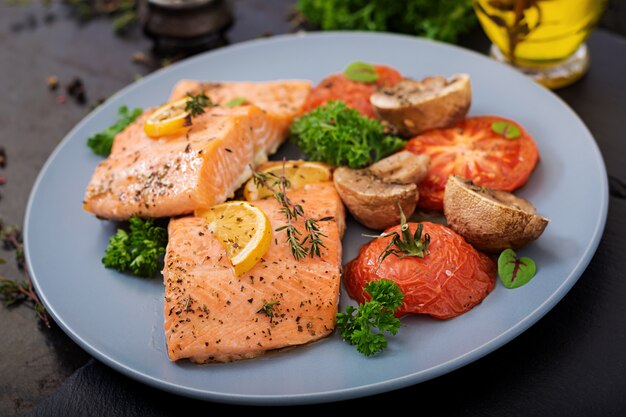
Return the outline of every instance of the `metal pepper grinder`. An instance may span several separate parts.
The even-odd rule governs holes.
[[[192,54],[226,44],[225,33],[234,20],[228,0],[140,0],[138,4],[138,18],[145,34],[154,41],[155,52],[165,54]]]

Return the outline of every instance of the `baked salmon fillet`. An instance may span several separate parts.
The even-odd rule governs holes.
[[[272,122],[280,127],[281,134],[276,136],[266,136],[266,141],[258,143],[258,147],[255,153],[256,163],[264,163],[267,159],[267,155],[274,153],[287,137],[289,132],[289,127],[295,118],[299,116],[304,112],[306,103],[312,90],[312,82],[305,80],[288,80],[257,82],[224,82],[216,83],[188,80],[181,80],[174,87],[171,93],[170,101],[181,99],[188,94],[194,94],[205,93],[213,103],[223,105],[233,100],[238,99],[261,108]]]
[[[85,192],[84,209],[102,218],[120,220],[127,219],[133,215],[156,218],[188,214],[199,208],[208,207],[226,200],[251,176],[251,166],[254,166],[256,144],[275,140],[282,136],[282,126],[275,123],[257,106],[247,105],[232,108],[218,107],[207,108],[204,114],[194,117],[192,126],[187,132],[156,139],[149,138],[144,132],[143,124],[152,111],[148,111],[122,132],[116,136],[111,153],[95,170]]]
[[[321,238],[326,248],[321,248],[321,257],[295,260],[285,239],[284,231],[274,232],[271,246],[265,256],[246,274],[236,277],[222,245],[210,232],[207,223],[203,218],[191,216],[169,220],[169,237],[163,272],[165,289],[164,328],[169,358],[173,361],[185,359],[200,363],[209,362],[226,362],[257,357],[271,350],[304,344],[326,337],[334,330],[340,290],[342,247],[341,241],[345,227],[344,208],[332,182],[308,185],[304,188],[288,192],[291,199],[300,203],[308,217],[317,219],[332,218],[318,223],[322,232],[328,237]],[[285,224],[285,216],[276,200],[272,197],[252,202],[264,211],[270,220],[273,230]],[[295,225],[304,232],[304,224],[300,222]]]

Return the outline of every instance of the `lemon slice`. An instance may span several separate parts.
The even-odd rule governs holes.
[[[164,105],[158,108],[144,123],[144,130],[147,135],[154,138],[157,137],[169,135],[183,131],[186,126],[187,128],[187,120],[189,113],[185,109],[188,98],[184,98]]]
[[[285,161],[283,170],[283,161],[270,162],[262,165],[258,171],[262,173],[273,174],[268,177],[268,183],[273,187],[278,188],[280,185],[274,185],[276,178],[282,176],[284,171],[285,178],[291,183],[289,189],[294,189],[303,187],[304,185],[329,181],[332,179],[332,169],[326,164],[318,162],[307,162],[299,160],[293,160],[291,161]],[[263,186],[257,187],[252,178],[246,184],[243,191],[245,200],[252,201],[274,195],[269,189]]]
[[[241,201],[233,201],[220,204],[207,209],[196,212],[196,216],[204,217],[209,224],[209,230],[225,247],[227,256],[234,268],[236,276],[240,276],[251,269],[265,254],[269,248],[272,236],[271,225],[269,219],[261,209],[247,202]]]

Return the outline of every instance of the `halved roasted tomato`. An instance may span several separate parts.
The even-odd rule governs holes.
[[[309,97],[306,106],[306,111],[309,111],[328,102],[330,100],[336,100],[345,102],[350,107],[371,118],[375,118],[375,114],[370,101],[370,96],[380,87],[390,87],[394,85],[402,79],[402,75],[396,70],[390,67],[381,65],[373,65],[378,78],[373,82],[362,82],[351,80],[343,73],[333,74],[325,78],[314,88]]]
[[[450,175],[457,175],[472,181],[477,185],[505,191],[512,191],[524,185],[539,161],[539,153],[535,141],[517,122],[498,116],[478,116],[465,119],[450,128],[431,130],[410,139],[405,148],[417,154],[428,154],[431,158],[431,164],[426,178],[418,185],[420,196],[418,206],[425,210],[443,210],[443,198],[446,181]]]

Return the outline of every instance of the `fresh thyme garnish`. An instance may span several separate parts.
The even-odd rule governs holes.
[[[401,228],[402,236],[396,232],[389,234],[382,233],[379,237],[385,237],[394,236],[379,257],[379,266],[387,256],[393,255],[399,258],[412,257],[418,257],[423,258],[429,253],[428,246],[430,242],[430,235],[426,233],[422,239],[423,226],[420,222],[417,227],[416,232],[412,235],[409,226],[406,222],[406,218],[400,206],[401,224]]]
[[[257,187],[263,186],[272,192],[275,198],[282,207],[281,212],[286,216],[287,224],[276,229],[276,233],[285,230],[287,243],[289,243],[293,257],[297,260],[301,260],[307,256],[321,256],[321,252],[320,248],[325,246],[320,238],[328,236],[320,232],[318,222],[331,220],[329,218],[315,219],[307,218],[301,205],[293,203],[286,194],[286,190],[290,187],[290,182],[285,175],[285,162],[283,159],[283,172],[281,177],[273,173],[253,172],[253,178],[254,182]],[[293,223],[299,218],[303,218],[307,234],[302,239],[302,232],[295,227]]]
[[[266,315],[270,318],[270,322],[271,324],[274,316],[274,308],[281,303],[278,301],[272,301],[270,302],[264,303],[262,307],[256,312],[258,313],[262,313]]]
[[[190,117],[194,117],[199,115],[205,113],[205,108],[215,106],[210,99],[206,94],[202,93],[195,95],[188,93],[187,94],[188,99],[187,99],[185,107],[185,111],[189,112]]]

